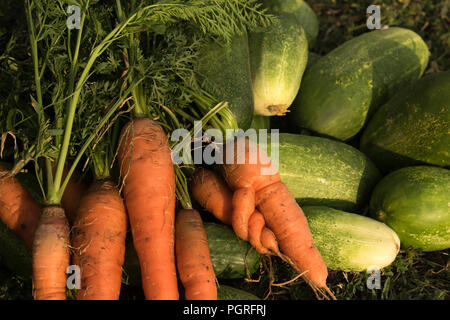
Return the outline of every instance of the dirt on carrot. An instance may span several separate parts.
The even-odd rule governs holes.
[[[129,217],[134,246],[138,255],[140,263],[143,287],[146,299],[155,300],[173,300],[179,298],[175,261],[174,238],[175,212],[175,175],[171,156],[171,152],[165,132],[158,123],[147,118],[135,118],[122,129],[118,154],[121,176],[123,180],[123,194]]]
[[[33,296],[35,300],[66,300],[66,272],[70,262],[70,252],[69,247],[70,243],[69,234],[69,226],[63,209],[58,206],[48,206],[44,207],[35,232],[32,253],[33,285]]]
[[[200,214],[196,211],[191,209],[185,209],[178,212],[176,220],[176,253],[177,267],[180,278],[184,288],[185,300],[217,300],[217,289],[214,272],[210,255],[207,237]]]
[[[80,267],[81,275],[81,287],[76,293],[77,300],[118,300],[120,295],[122,272],[125,253],[125,243],[127,228],[127,217],[125,207],[121,196],[114,182],[107,180],[100,180],[94,182],[81,200],[74,223],[72,236],[73,258],[73,264]]]

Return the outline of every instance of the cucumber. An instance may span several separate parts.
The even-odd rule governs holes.
[[[23,241],[16,236],[14,232],[10,229],[0,220],[0,263],[8,268],[8,269],[24,279],[31,280],[32,274],[32,260],[30,252]]]
[[[253,88],[254,108],[254,112],[259,115],[266,116],[280,116],[285,114],[297,95],[300,85],[302,77],[306,67],[308,55],[308,44],[304,30],[293,14],[280,13],[275,15],[279,18],[276,23],[257,32],[251,32],[248,37],[250,57],[251,73]]]
[[[319,27],[319,22],[317,16],[313,10],[308,4],[308,3],[302,0],[264,0],[264,6],[273,12],[282,12],[294,14],[297,19],[300,23],[306,33],[307,40],[311,48],[314,44],[318,35]]]
[[[315,132],[320,135],[331,137],[341,140],[346,141],[355,136],[363,127],[369,117],[398,90],[414,82],[421,77],[428,63],[428,49],[426,44],[418,34],[405,28],[394,27],[384,30],[378,30],[367,32],[348,41],[324,56],[305,72],[299,92],[292,106],[290,117],[292,124]]]
[[[261,257],[253,248],[249,243],[238,238],[230,227],[223,225],[210,222],[205,222],[204,225],[208,238],[211,258],[216,277],[220,279],[228,279],[243,278],[247,277],[247,267],[250,275],[257,271]]]
[[[313,236],[315,246],[318,248],[328,268],[332,270],[349,271],[361,272],[375,266],[381,269],[389,265],[395,260],[400,248],[400,241],[398,236],[393,230],[383,223],[371,218],[322,206],[306,206],[301,208],[303,209],[307,218],[309,227]]]
[[[234,279],[247,277],[247,267],[250,276],[258,269],[261,257],[251,246],[248,242],[239,239],[231,228],[227,226],[210,222],[205,222],[204,227],[207,234],[211,258],[215,274],[218,279]],[[133,246],[131,238],[127,240],[124,268],[123,282],[135,286],[141,284],[140,266],[137,254]]]
[[[445,167],[450,166],[450,137],[449,133],[450,123],[450,70],[425,76],[414,84],[402,90],[380,108],[370,120],[362,135],[360,148],[384,171],[391,171],[403,167],[422,164],[427,164]]]
[[[282,180],[287,186],[301,206],[306,205],[322,205],[348,211],[355,211],[362,210],[369,201],[372,190],[381,177],[377,168],[365,155],[355,148],[344,143],[325,138],[296,134],[280,133],[278,137],[279,143],[272,146],[268,145],[268,152],[271,153],[271,147],[278,147],[279,171]]]
[[[257,130],[257,134],[258,132],[258,130],[263,129],[270,130],[271,117],[262,116],[258,115],[254,115],[253,118],[250,128]]]
[[[370,215],[390,226],[398,235],[403,246],[416,248],[425,251],[435,251],[450,248],[450,170],[431,166],[411,166],[394,171],[384,177],[374,189],[370,203]]]
[[[261,300],[260,298],[250,293],[227,285],[218,285],[217,290],[218,300]]]
[[[239,128],[245,130],[249,128],[252,122],[254,107],[250,68],[249,52],[247,35],[245,35],[235,37],[228,45],[215,42],[208,45],[200,52],[198,62],[195,68],[196,73],[203,88],[213,94],[220,100],[228,101],[230,109],[234,115]]]
[[[318,54],[313,52],[309,52],[308,55],[308,59],[306,69],[308,69],[312,67],[322,56]]]

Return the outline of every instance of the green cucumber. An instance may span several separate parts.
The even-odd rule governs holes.
[[[257,134],[258,132],[258,130],[263,129],[270,130],[271,117],[262,116],[258,115],[254,115],[253,118],[250,128],[257,130]]]
[[[450,170],[431,166],[411,166],[394,171],[384,177],[374,189],[370,203],[370,215],[390,226],[399,236],[403,246],[416,248],[425,251],[435,251],[450,248]]]
[[[299,92],[292,106],[292,111],[289,115],[293,124],[299,127],[308,129],[320,135],[331,137],[345,141],[355,136],[363,127],[369,117],[384,103],[400,89],[414,82],[421,77],[428,63],[429,50],[426,44],[418,34],[405,28],[394,27],[384,30],[378,30],[367,32],[348,41],[324,56],[305,72]]]
[[[203,88],[222,100],[228,102],[228,107],[234,115],[239,128],[245,130],[249,128],[252,122],[254,107],[250,68],[249,52],[247,34],[240,36],[236,36],[229,45],[215,42],[208,45],[200,52],[198,63],[195,67],[196,72]]]
[[[421,164],[428,164],[446,167],[450,166],[450,71],[425,76],[413,85],[402,90],[379,109],[368,123],[361,138],[361,148],[383,171],[391,171],[403,167]]]
[[[13,272],[17,275],[25,279],[31,279],[32,275],[32,262],[31,253],[28,249],[23,241],[16,236],[14,232],[10,229],[0,220],[0,263],[6,266],[9,270]]]
[[[227,285],[218,285],[217,290],[218,300],[261,300],[260,298],[250,293]]]
[[[212,222],[205,222],[204,227],[207,234],[210,251],[211,260],[215,274],[218,279],[231,279],[244,278],[258,270],[261,257],[251,246],[249,243],[238,238],[230,227]],[[124,268],[123,282],[132,285],[140,285],[141,281],[140,266],[137,254],[133,246],[131,238],[127,240]]]
[[[295,134],[280,133],[278,137],[279,143],[272,147],[278,147],[279,171],[282,180],[292,193],[300,205],[322,205],[348,211],[362,210],[368,204],[372,190],[381,177],[377,168],[365,155],[355,148],[344,143],[326,138]],[[271,152],[271,146],[268,144],[268,152]]]
[[[294,14],[298,20],[305,31],[309,45],[312,47],[316,40],[318,34],[319,28],[319,22],[317,16],[313,10],[308,4],[308,3],[302,0],[264,0],[264,6],[273,12],[282,12]]]
[[[308,69],[312,67],[322,56],[318,54],[313,52],[309,52],[308,55],[308,59],[306,69]]]
[[[400,241],[398,236],[393,230],[383,223],[371,218],[322,206],[306,206],[302,208],[307,218],[309,227],[313,236],[315,246],[318,248],[328,268],[332,270],[351,271],[359,272],[376,267],[381,269],[389,265],[395,260],[400,248]]]
[[[238,238],[230,227],[223,225],[209,222],[205,222],[204,225],[207,235],[209,244],[211,259],[216,277],[220,279],[225,279],[244,278],[258,270],[261,257],[253,248],[249,243]]]
[[[248,37],[254,102],[254,112],[259,115],[266,116],[280,116],[286,113],[294,100],[299,90],[302,77],[306,67],[308,55],[308,44],[304,30],[293,14],[280,13],[275,15],[279,18],[276,23],[257,32],[251,32]]]

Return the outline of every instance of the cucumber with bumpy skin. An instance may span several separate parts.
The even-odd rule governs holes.
[[[293,14],[280,13],[275,15],[279,18],[276,23],[258,32],[251,32],[248,37],[250,56],[251,74],[253,87],[254,107],[255,114],[265,116],[281,116],[285,114],[297,95],[306,66],[308,57],[308,44],[305,32]]]
[[[361,150],[365,153],[383,170],[388,172],[403,167],[424,164],[446,167],[450,166],[450,70],[425,76],[414,84],[400,91],[375,113],[364,130],[361,140]]]
[[[319,28],[319,22],[317,16],[312,8],[308,4],[308,3],[302,0],[265,0],[264,4],[266,8],[273,12],[282,12],[294,14],[297,19],[305,31],[310,48],[313,46],[316,40],[318,34]]]
[[[244,278],[252,274],[258,269],[261,256],[249,243],[238,238],[234,232],[230,227],[220,224],[208,222],[209,223],[203,223],[207,234],[213,268],[217,278],[222,279]]]
[[[381,177],[380,173],[371,160],[357,149],[345,143],[325,138],[296,134],[280,133],[278,137],[278,144],[274,144],[278,149],[279,172],[282,180],[287,186],[300,205],[322,205],[349,211],[362,211],[369,201],[372,190]]]
[[[397,235],[393,230],[383,223],[371,218],[322,206],[305,206],[303,208],[316,246],[320,252],[328,268],[333,270],[350,271],[364,271],[374,266],[381,269],[391,264],[395,259],[399,251],[400,245],[400,241]]]
[[[404,247],[410,246],[425,251],[435,251],[450,248],[450,170],[431,166],[414,166],[403,168],[390,173],[381,180],[374,189],[370,203],[370,214],[377,219],[384,222],[397,232]]]
[[[402,88],[418,80],[422,75],[428,63],[429,50],[426,44],[418,34],[405,28],[394,27],[384,30],[378,30],[367,32],[348,41],[321,58],[305,72],[299,93],[294,102],[289,116],[293,125],[313,131],[320,135],[331,137],[345,141],[355,136],[363,127],[367,120],[376,110],[380,106]]]
[[[198,63],[195,67],[196,72],[201,83],[202,87],[214,95],[219,99],[228,102],[228,106],[235,117],[238,127],[244,130],[249,128],[252,121],[254,110],[254,105],[251,78],[249,52],[247,34],[233,38],[230,44],[222,44],[214,42],[206,46],[200,53]]]

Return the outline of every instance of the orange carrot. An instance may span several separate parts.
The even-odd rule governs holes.
[[[142,277],[142,284],[146,299],[155,300],[172,300],[179,299],[175,260],[174,239],[175,207],[175,175],[171,156],[171,152],[165,132],[159,124],[147,118],[136,118],[129,122],[122,130],[118,154],[121,175],[123,180],[123,188],[126,207],[128,211],[134,246],[139,258]]]
[[[279,251],[275,235],[265,225],[264,217],[258,212],[253,210],[255,206],[254,201],[255,196],[254,192],[247,190],[249,192],[236,193],[234,197],[232,192],[222,177],[210,170],[202,168],[196,170],[191,179],[190,185],[192,194],[195,200],[204,208],[210,212],[223,223],[228,225],[233,226],[234,230],[240,229],[239,233],[242,238],[250,242],[260,254],[274,254],[283,257]],[[241,222],[237,219],[233,220],[233,202],[236,206],[240,205],[241,199],[247,197],[248,199],[250,194],[250,201],[253,205],[248,206],[248,202],[243,201],[242,207],[237,207],[237,210],[245,210],[245,215]],[[239,214],[234,216],[239,219]],[[248,228],[248,236],[246,234]]]
[[[271,168],[270,158],[246,138],[244,155],[237,155],[238,142],[232,141],[225,148],[225,153],[234,148],[234,162],[230,164],[226,163],[221,166],[224,178],[229,186],[237,193],[242,195],[240,202],[245,201],[249,204],[256,203],[257,210],[262,213],[266,224],[274,234],[281,250],[291,261],[296,269],[301,272],[306,272],[305,278],[313,288],[322,288],[330,293],[326,283],[328,273],[327,268],[318,250],[314,245],[313,240],[305,215],[286,186],[281,180],[277,171],[270,174],[264,174],[263,169]],[[247,221],[246,211],[239,210],[244,204],[240,203],[233,207],[233,220]],[[254,189],[255,198],[251,199],[252,193],[243,190]],[[246,159],[244,163],[238,164],[238,156]],[[244,214],[244,218],[236,217]],[[255,162],[248,161],[255,160]]]
[[[192,194],[194,198],[201,206],[213,214],[218,219],[225,224],[230,225],[232,224],[232,203],[231,201],[233,194],[223,179],[212,171],[204,168],[201,168],[196,170],[191,179],[190,185]]]
[[[0,219],[22,239],[30,250],[32,249],[33,237],[42,209],[40,204],[32,198],[31,194],[26,189],[14,176],[7,176],[7,169],[0,165]]]
[[[176,234],[175,242],[176,246],[176,255],[178,272],[185,291],[185,298],[188,300],[217,300],[217,290],[213,268],[211,260],[207,237],[200,214],[196,211],[191,209],[184,209],[177,213],[175,230]]]
[[[43,208],[35,233],[34,238],[32,253],[33,285],[33,295],[35,300],[66,300],[66,272],[70,262],[69,243],[69,226],[63,209],[58,206],[48,206]]]
[[[255,191],[251,188],[242,188],[235,191],[233,195],[232,202],[233,211],[232,218],[232,225],[233,229],[238,237],[246,241],[248,240],[248,230],[249,220],[255,210]],[[234,212],[238,212],[240,214],[235,214]]]
[[[98,180],[93,183],[82,199],[74,222],[72,243],[73,251],[73,263],[81,268],[81,289],[77,290],[77,300],[118,300],[120,293],[121,286],[122,266],[124,262],[126,233],[127,229],[127,217],[125,207],[119,191],[111,180]]]

